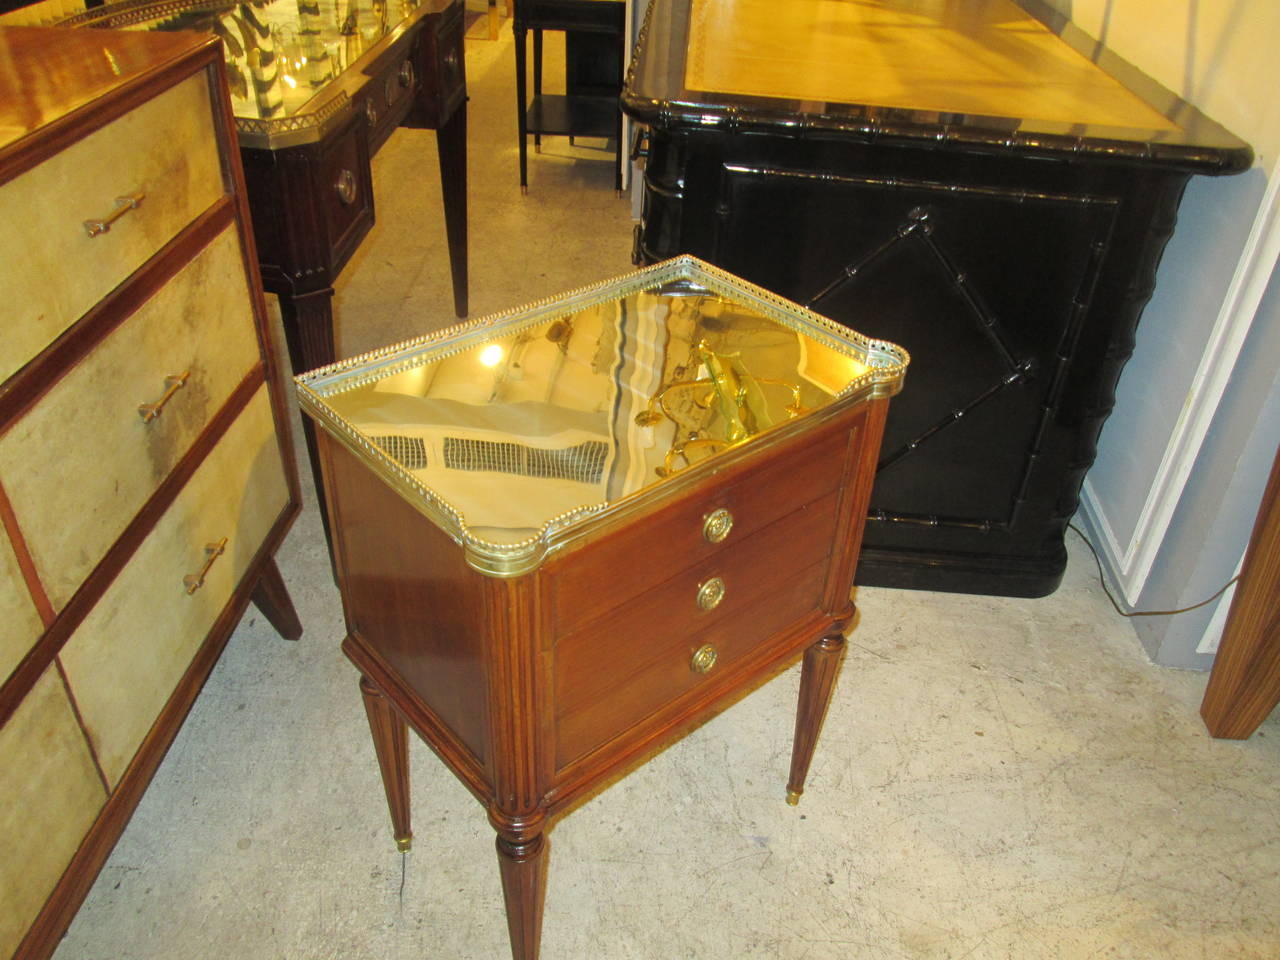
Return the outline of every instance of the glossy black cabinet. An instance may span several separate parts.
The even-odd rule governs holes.
[[[1252,162],[1248,146],[1124,66],[1107,63],[1108,71],[1172,121],[1156,131],[847,103],[790,100],[687,88],[691,14],[702,0],[654,0],[622,96],[625,110],[648,128],[643,217],[635,238],[638,263],[691,252],[864,332],[903,344],[912,354],[912,382],[895,404],[886,429],[858,574],[861,584],[1021,596],[1042,596],[1055,590],[1066,564],[1063,537],[1107,414],[1189,176],[1237,172]]]

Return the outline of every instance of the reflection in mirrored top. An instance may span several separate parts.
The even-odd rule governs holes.
[[[887,395],[897,391],[907,361],[904,350],[871,340],[686,256],[595,287],[327,367],[297,378],[304,408],[468,549],[468,559],[480,570],[508,575],[528,569],[576,522],[639,497],[752,439],[858,395]]]
[[[109,4],[72,18],[65,23],[147,30],[196,30],[215,33],[223,42],[233,113],[238,119],[275,120],[295,115],[325,87],[419,7],[424,0],[254,0],[242,4],[225,0],[191,0],[184,2]]]

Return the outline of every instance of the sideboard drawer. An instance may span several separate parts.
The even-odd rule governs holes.
[[[0,685],[25,656],[43,632],[44,625],[32,601],[11,542],[4,528],[0,524],[0,625],[0,676]]]
[[[786,444],[749,471],[730,478],[714,490],[701,489],[661,509],[644,524],[628,526],[621,531],[584,546],[557,576],[553,599],[557,629],[564,635],[609,611],[681,569],[734,546],[801,504],[810,503],[835,489],[839,482],[850,437],[847,422],[827,430],[798,450]],[[733,523],[721,541],[712,540],[704,529],[714,512],[727,511]]]
[[[0,861],[0,888],[3,892],[3,907],[0,911],[0,957],[11,957],[105,802],[107,793],[98,775],[65,688],[54,667],[47,668],[0,731]]]
[[[193,76],[73,144],[0,187],[0,222],[6,225],[0,250],[6,269],[6,335],[0,342],[0,382],[21,367],[221,196],[225,190],[215,134],[208,79],[203,73]],[[122,214],[106,231],[90,238],[84,222],[105,219],[120,208],[119,198],[144,195],[137,207]]]
[[[819,607],[836,518],[838,493],[834,491],[784,517],[734,546],[680,573],[577,632],[556,640],[554,666],[557,713],[557,767],[561,768],[652,714],[701,682],[705,676],[693,669],[692,656],[704,644],[715,648],[716,660],[706,677],[731,669],[733,661],[752,651],[763,637],[770,637]],[[722,599],[710,610],[699,609],[699,589],[715,577],[723,584]],[[792,581],[777,584],[777,569],[806,571]]]
[[[266,386],[260,389],[139,548],[133,558],[67,642],[62,654],[64,668],[105,775],[114,787],[218,617],[289,498]],[[203,586],[186,596],[185,576],[197,574],[207,565]],[[209,562],[205,546],[226,537],[225,552]]]
[[[42,582],[54,608],[60,610],[242,380],[259,364],[260,356],[238,235],[232,224],[63,378],[0,441],[0,480],[8,492]],[[140,404],[157,404],[169,394],[162,407],[145,420]],[[74,482],[48,483],[50,477],[74,478]],[[100,388],[106,382],[121,385],[108,391]]]

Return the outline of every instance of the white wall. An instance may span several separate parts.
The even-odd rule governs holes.
[[[1158,271],[1156,292],[1142,317],[1134,356],[1120,380],[1116,410],[1104,429],[1096,464],[1086,479],[1083,517],[1127,603],[1139,609],[1162,609],[1196,602],[1232,576],[1244,547],[1280,431],[1280,338],[1269,333],[1280,328],[1280,299],[1270,283],[1280,245],[1280,193],[1276,184],[1280,147],[1280,60],[1273,48],[1280,31],[1280,3],[1275,0],[1049,0],[1081,29],[1253,145],[1257,158],[1254,169],[1237,177],[1192,179],[1180,210],[1178,227]],[[1161,664],[1207,667],[1212,657],[1195,651],[1206,644],[1215,609],[1212,605],[1191,615],[1134,620],[1147,651]]]

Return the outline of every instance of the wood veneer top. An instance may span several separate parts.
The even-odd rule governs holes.
[[[691,90],[807,101],[857,103],[918,110],[998,116],[1153,130],[1175,130],[1176,126],[1009,0],[860,0],[692,0],[685,83]]]
[[[152,34],[110,31],[77,31],[40,27],[0,27],[0,151],[122,86],[160,68],[212,40],[187,34]]]

